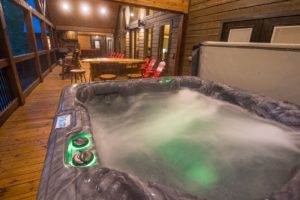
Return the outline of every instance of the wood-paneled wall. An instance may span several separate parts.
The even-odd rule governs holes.
[[[78,41],[80,45],[80,48],[83,49],[91,49],[91,36],[85,35],[78,35]]]
[[[220,35],[222,27],[222,23],[225,21],[230,21],[246,19],[261,18],[268,16],[279,16],[286,15],[289,13],[300,14],[300,0],[191,0],[190,6],[187,32],[184,39],[185,50],[184,48],[184,57],[181,61],[182,70],[182,74],[189,75],[191,63],[188,61],[188,57],[192,55],[192,46],[204,41],[216,41],[220,40]]]
[[[177,68],[176,56],[179,56],[177,49],[179,33],[179,28],[180,20],[182,20],[182,14],[173,13],[165,11],[154,11],[153,15],[147,16],[144,20],[146,26],[142,29],[138,29],[137,33],[138,41],[139,39],[138,46],[138,57],[142,59],[145,58],[144,45],[145,40],[144,39],[145,29],[152,28],[153,32],[152,33],[152,58],[156,58],[159,63],[159,38],[161,25],[162,26],[166,24],[170,24],[171,28],[170,38],[171,36],[169,51],[169,55],[167,63],[167,68],[166,73],[169,75],[176,75],[177,71],[176,66]],[[130,35],[127,31],[126,38],[126,57],[130,57]]]

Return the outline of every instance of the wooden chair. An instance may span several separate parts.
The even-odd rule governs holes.
[[[86,78],[85,73],[86,75],[86,70],[82,69],[82,65],[80,61],[78,59],[78,66],[80,67],[70,70],[71,76],[71,83],[73,83],[73,77],[76,84],[77,83],[77,79],[82,81],[80,82],[83,82],[83,78],[85,82],[87,81]]]
[[[76,50],[78,51],[74,51],[72,55],[72,58],[70,58],[66,57],[63,61],[62,68],[62,78],[64,81],[65,75],[71,74],[70,71],[75,68],[78,68],[79,64],[79,59],[80,51]]]

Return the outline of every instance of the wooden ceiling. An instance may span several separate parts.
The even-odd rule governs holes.
[[[83,1],[75,0],[65,0],[65,2],[69,2],[71,6],[71,11],[67,12],[62,9],[62,0],[47,0],[47,8],[51,22],[57,27],[57,30],[65,30],[65,29],[81,31],[89,31],[107,33],[113,33],[117,22],[118,13],[120,5],[119,3],[109,1],[97,0],[87,0]],[[80,4],[83,2],[90,4],[91,11],[89,15],[83,15],[80,10]],[[106,16],[99,13],[99,7],[107,7],[107,14]]]
[[[166,10],[175,12],[186,13],[188,12],[188,8],[189,0],[47,0],[47,8],[50,19],[57,29],[58,30],[90,31],[91,32],[113,33],[116,26],[119,8],[122,5],[130,5],[155,9]],[[89,15],[85,16],[81,13],[80,7],[83,2],[90,4],[91,11]],[[62,2],[67,2],[71,5],[71,9],[68,13],[62,9]],[[99,12],[99,7],[106,7],[108,12],[106,16],[101,15]]]
[[[106,0],[109,1],[113,1],[121,3],[128,4],[132,5],[145,7],[155,9],[166,10],[170,11],[183,13],[188,14],[189,0]]]

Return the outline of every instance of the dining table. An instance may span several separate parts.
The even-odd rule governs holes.
[[[129,66],[129,65],[131,66],[143,64],[145,61],[142,59],[121,58],[120,58],[90,58],[81,60],[83,63],[89,63],[90,65],[91,81],[94,81],[95,75],[95,71],[92,66],[93,65],[98,64],[99,67],[107,65],[112,66],[122,66],[120,65]]]

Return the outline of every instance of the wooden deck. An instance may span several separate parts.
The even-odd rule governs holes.
[[[15,199],[34,199],[38,190],[39,182],[47,147],[48,136],[51,130],[52,123],[58,104],[62,88],[70,84],[70,79],[62,80],[59,75],[61,68],[57,66],[52,72],[48,74],[43,83],[37,86],[37,87],[26,100],[26,104],[18,109],[3,125],[0,129],[0,200]]]
[[[47,144],[53,121],[60,97],[61,91],[63,88],[71,84],[69,79],[62,80],[59,75],[61,71],[61,67],[56,67],[52,72],[47,75],[43,83],[37,86],[27,99],[25,105],[18,108],[0,128],[0,200],[34,199],[37,193],[41,174],[47,148]],[[85,63],[83,67],[86,71],[87,80],[89,80],[89,64]],[[125,80],[127,77],[118,76],[118,80]]]

